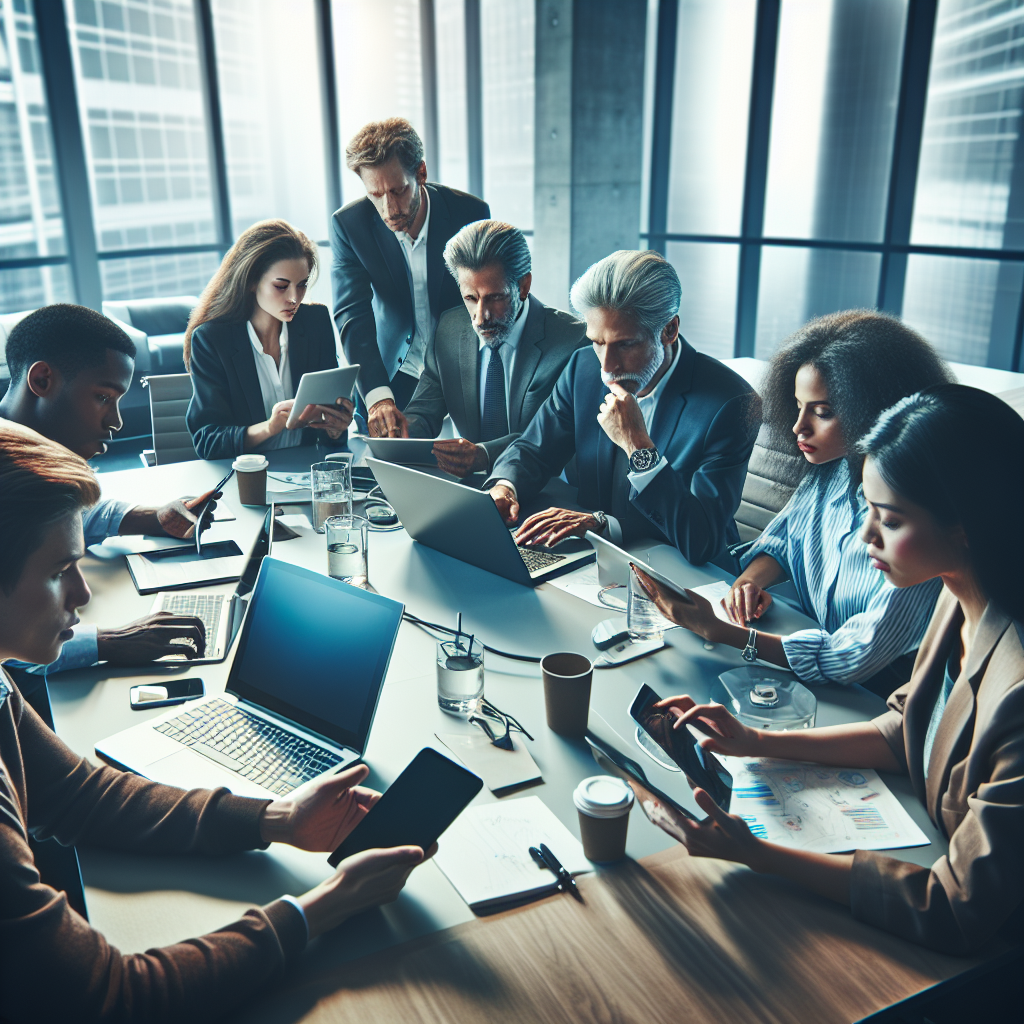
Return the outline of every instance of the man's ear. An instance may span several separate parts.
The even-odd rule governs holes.
[[[425,160],[421,160],[415,172],[415,176],[418,184],[422,186],[427,182],[427,169]]]
[[[661,338],[662,343],[666,346],[673,344],[679,336],[680,321],[678,314],[668,322],[663,330]]]
[[[528,297],[532,283],[532,273],[528,273],[519,279],[519,292],[521,301],[525,302]]]
[[[40,360],[30,366],[26,376],[27,387],[38,398],[53,398],[60,384],[60,375],[49,363]]]

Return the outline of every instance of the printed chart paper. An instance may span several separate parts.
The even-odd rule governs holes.
[[[926,845],[929,841],[874,770],[843,768],[762,758],[719,757],[734,778],[730,812],[743,818],[757,837],[797,849],[826,853],[890,849]]]

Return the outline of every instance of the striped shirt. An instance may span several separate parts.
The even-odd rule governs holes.
[[[858,537],[868,512],[861,487],[852,493],[846,458],[808,472],[790,500],[742,558],[743,568],[760,555],[770,555],[787,571],[798,594],[801,610],[818,621],[820,628],[801,630],[783,638],[782,643],[791,668],[802,681],[814,683],[856,683],[870,678],[901,655],[915,650],[922,640],[943,583],[938,578],[907,588],[895,588],[870,562],[866,546]]]

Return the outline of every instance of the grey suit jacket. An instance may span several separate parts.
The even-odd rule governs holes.
[[[943,952],[962,956],[979,946],[1010,918],[1019,939],[1024,881],[1021,865],[1024,834],[1024,628],[990,604],[980,621],[965,670],[955,682],[936,733],[925,780],[923,749],[931,715],[944,678],[945,662],[964,622],[961,607],[950,591],[943,590],[917,657],[911,680],[889,697],[890,712],[874,720],[939,830],[949,839],[949,852],[928,869],[872,851],[856,851],[849,885],[853,916]]]
[[[412,437],[437,437],[446,414],[450,415],[461,436],[479,444],[480,428],[479,358],[480,344],[465,306],[461,304],[443,314],[438,323],[433,344],[427,347],[424,369],[415,392],[404,410]],[[586,325],[569,314],[544,304],[530,294],[525,314],[527,318],[514,360],[509,392],[508,422],[510,432],[503,437],[482,443],[491,465],[510,443],[518,437],[550,394],[556,381],[575,350],[587,344]]]

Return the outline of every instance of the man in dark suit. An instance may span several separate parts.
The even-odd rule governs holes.
[[[522,231],[501,221],[485,220],[469,224],[452,237],[443,251],[446,265],[458,284],[463,303],[441,315],[432,345],[428,345],[422,375],[405,412],[410,437],[436,437],[446,414],[450,415],[461,437],[436,441],[434,452],[440,468],[459,477],[487,469],[526,426],[548,396],[571,354],[586,342],[585,325],[569,314],[545,305],[531,295],[531,253]]]
[[[441,254],[449,238],[465,224],[489,217],[489,206],[475,197],[438,184],[428,183],[422,141],[406,119],[392,118],[364,126],[346,149],[346,164],[361,178],[368,195],[343,207],[333,215],[331,234],[334,317],[347,359],[361,367],[358,386],[371,436],[401,436],[398,414],[412,395],[422,370],[424,356],[441,313],[460,303],[457,287],[445,268]]]
[[[757,429],[756,397],[747,382],[715,359],[694,350],[679,334],[680,283],[674,269],[657,252],[622,250],[593,265],[571,288],[572,306],[584,316],[595,354],[581,349],[573,355],[550,396],[523,434],[497,459],[486,485],[508,523],[518,518],[520,502],[532,496],[576,454],[580,505],[593,512],[550,508],[527,519],[516,534],[517,543],[551,543],[592,530],[626,546],[644,539],[671,543],[694,565],[725,556],[727,545],[738,540],[734,519]]]

